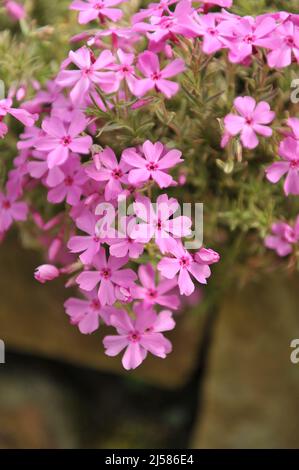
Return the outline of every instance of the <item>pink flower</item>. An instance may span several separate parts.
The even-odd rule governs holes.
[[[195,288],[192,280],[190,274],[194,276],[199,283],[206,284],[209,277],[210,277],[211,273],[208,263],[200,263],[192,257],[192,256],[183,246],[181,242],[174,242],[168,246],[168,252],[174,257],[164,257],[158,264],[158,269],[165,278],[172,279],[179,273],[178,282],[178,287],[179,285],[181,295],[186,295],[188,296],[192,294]]]
[[[58,181],[51,181],[51,185],[49,185],[51,188],[48,193],[48,201],[55,204],[60,203],[65,199],[68,204],[74,206],[79,202],[83,190],[83,186],[86,181],[86,176],[84,170],[81,168],[80,163],[76,158],[70,158],[61,168],[64,174],[64,180],[60,182],[61,178],[59,177]]]
[[[264,101],[260,101],[257,105],[255,100],[248,96],[243,97],[239,97],[234,100],[234,106],[240,115],[233,114],[229,114],[224,118],[225,129],[230,135],[235,136],[241,133],[241,142],[245,148],[253,149],[256,148],[259,142],[256,134],[259,134],[268,137],[272,135],[272,129],[265,125],[272,122],[275,117],[275,113],[270,110],[269,104]]]
[[[172,39],[176,40],[176,35],[181,34],[185,35],[186,30],[183,19],[194,11],[189,0],[180,0],[177,4],[174,13],[168,9],[167,10],[168,15],[156,14],[154,12],[150,19],[150,23],[135,23],[132,30],[144,33],[147,31],[151,46],[164,45],[167,39]],[[165,10],[165,2],[160,6]],[[140,15],[138,19],[142,19]]]
[[[8,192],[6,196],[2,191],[0,194],[0,232],[5,232],[12,225],[13,221],[25,221],[27,217],[28,211],[28,205],[24,202],[16,202],[17,197],[17,193]]]
[[[101,318],[106,324],[110,324],[110,315],[118,311],[112,307],[102,307],[95,290],[89,293],[84,293],[85,299],[81,299],[72,297],[67,300],[64,305],[67,315],[69,315],[71,324],[78,326],[79,330],[82,334],[91,334],[99,328]]]
[[[284,161],[276,162],[269,166],[266,170],[266,176],[268,180],[272,183],[276,183],[287,173],[284,185],[284,191],[287,196],[290,194],[297,195],[299,194],[299,142],[289,137],[281,142],[279,149],[279,154]]]
[[[55,117],[43,120],[42,127],[46,135],[36,141],[35,146],[38,150],[49,152],[47,158],[48,166],[50,169],[58,165],[61,165],[67,161],[70,155],[70,151],[88,155],[92,142],[92,138],[89,136],[79,136],[85,129],[88,123],[85,117],[79,112],[73,119],[71,123],[68,126],[59,119]]]
[[[292,62],[292,56],[294,55],[296,61],[299,62],[299,27],[295,25],[292,21],[286,21],[279,26],[276,30],[274,36],[270,40],[268,46],[272,50],[267,57],[269,66],[275,68],[281,68],[289,66]]]
[[[284,257],[290,254],[293,249],[293,245],[299,241],[299,219],[298,217],[294,228],[288,224],[283,222],[274,223],[272,226],[272,235],[267,236],[265,239],[265,245],[267,248],[275,250],[279,256]]]
[[[129,173],[129,183],[137,186],[141,183],[145,183],[146,181],[153,180],[158,184],[160,188],[164,188],[170,186],[174,181],[172,177],[164,171],[167,170],[182,162],[181,155],[182,155],[180,151],[174,149],[170,150],[165,149],[162,143],[158,142],[154,144],[148,140],[143,144],[142,149],[143,155],[141,155],[133,148],[126,149],[122,154],[122,159],[133,168]]]
[[[13,20],[18,21],[26,17],[26,12],[24,6],[19,3],[12,0],[7,0],[9,1],[5,1],[5,8],[8,14],[11,18]]]
[[[267,47],[271,40],[271,34],[276,28],[276,21],[270,17],[255,18],[249,17],[245,17],[236,22],[232,22],[232,31],[233,39],[225,41],[230,49],[229,58],[232,63],[241,63],[247,58],[253,55],[255,47]]]
[[[34,275],[35,279],[41,283],[46,283],[44,282],[50,281],[58,277],[60,273],[58,269],[53,265],[48,264],[44,264],[36,268]]]
[[[215,14],[208,14],[204,15],[191,15],[187,18],[186,22],[186,26],[190,31],[189,36],[203,36],[203,40],[202,49],[204,53],[208,54],[212,54],[216,52],[224,47],[223,39],[220,31],[218,26],[217,18]]]
[[[133,239],[129,236],[128,231],[128,226],[134,221],[134,217],[122,217],[120,221],[120,231],[115,234],[114,237],[108,238],[107,242],[110,246],[110,254],[116,257],[124,257],[128,255],[131,259],[136,259],[140,257],[144,250],[144,243]]]
[[[144,19],[148,17],[154,16],[157,17],[161,16],[166,12],[170,12],[169,8],[172,4],[177,3],[177,0],[161,0],[157,3],[150,3],[147,8],[148,9],[141,9],[138,13],[134,14],[132,20],[133,24],[137,23]]]
[[[79,229],[88,234],[89,235],[85,235],[75,236],[71,237],[67,245],[72,253],[76,253],[83,252],[80,256],[80,260],[86,265],[91,264],[95,256],[99,251],[102,243],[106,240],[106,237],[101,237],[97,230],[96,223],[97,225],[97,220],[94,214],[87,211],[76,219],[76,224]]]
[[[117,314],[111,316],[110,321],[112,326],[116,328],[118,335],[106,336],[103,341],[104,346],[106,350],[105,353],[109,356],[117,356],[122,350],[126,348],[122,361],[123,367],[127,370],[134,369],[139,366],[146,357],[148,352],[161,358],[165,358],[167,354],[171,352],[172,348],[171,343],[165,338],[161,332],[167,331],[173,329],[175,325],[170,311],[163,311],[158,315],[150,308],[146,309],[141,305],[135,307],[136,320],[132,320],[124,310],[119,310]]]
[[[111,255],[107,261],[104,248],[100,248],[99,252],[93,261],[93,264],[96,269],[95,271],[84,271],[77,277],[76,281],[82,290],[90,291],[96,287],[99,283],[98,293],[98,297],[102,305],[113,305],[116,299],[115,292],[115,286],[129,287],[133,285],[137,277],[135,273],[130,269],[119,269],[128,262],[128,257],[118,258],[112,256]]]
[[[149,91],[153,89],[162,93],[168,98],[170,98],[178,92],[179,88],[178,84],[168,79],[184,71],[185,67],[184,61],[180,59],[176,59],[167,65],[164,69],[160,70],[159,57],[151,51],[145,51],[139,55],[138,62],[138,67],[146,78],[138,80],[135,84],[135,89],[134,94],[138,97],[142,97]]]
[[[0,100],[0,121],[8,114],[12,115],[14,117],[26,126],[33,126],[35,121],[39,118],[37,114],[32,114],[25,110],[26,109],[17,108],[13,108],[12,105],[12,99],[8,98]]]
[[[102,21],[105,17],[114,22],[118,21],[122,16],[123,14],[121,10],[117,8],[110,8],[123,2],[125,0],[89,0],[85,1],[75,0],[70,4],[70,9],[75,10],[80,12],[78,18],[79,24],[85,24],[89,22],[98,18]]]
[[[139,267],[138,274],[142,286],[137,286],[137,285],[132,288],[134,298],[143,300],[144,305],[153,305],[157,304],[173,309],[177,309],[180,303],[177,295],[173,294],[171,295],[165,295],[170,291],[174,290],[175,287],[177,287],[177,280],[175,276],[173,279],[165,279],[161,280],[157,285],[155,281],[156,275],[154,268],[149,262],[148,264]]]
[[[135,89],[136,81],[135,69],[133,65],[135,57],[134,54],[129,53],[125,53],[122,49],[117,49],[117,56],[120,62],[111,66],[111,68],[115,73],[116,80],[120,83],[123,80],[125,80],[131,93],[134,94]]]
[[[220,258],[220,255],[216,252],[214,250],[205,248],[201,248],[195,255],[195,261],[199,263],[204,264],[210,265],[219,262]]]
[[[85,46],[75,51],[70,51],[69,56],[70,61],[76,65],[80,70],[61,70],[56,79],[57,84],[63,87],[71,87],[70,97],[73,102],[79,104],[86,98],[86,95],[91,88],[93,89],[93,85],[97,84],[105,91],[109,93],[117,90],[118,84],[114,72],[103,71],[114,63],[115,59],[110,50],[103,50],[97,59],[94,58],[90,50]]]
[[[122,184],[128,184],[128,178],[127,173],[130,167],[123,159],[119,163],[112,149],[107,146],[103,151],[98,154],[98,168],[93,164],[86,168],[86,172],[88,176],[96,181],[100,181],[107,182],[105,188],[105,196],[106,202],[116,198],[123,191]]]
[[[294,139],[299,141],[299,119],[294,117],[290,118],[287,121],[288,126],[290,127],[292,132],[288,135]]]
[[[140,196],[134,204],[134,212],[141,222],[134,226],[130,232],[130,237],[137,240],[141,239],[144,243],[148,243],[153,238],[163,254],[166,252],[170,238],[172,241],[174,236],[180,238],[190,235],[192,222],[189,217],[184,216],[172,217],[179,208],[178,200],[171,198],[169,199],[167,195],[163,194],[158,197],[154,208],[149,198]]]

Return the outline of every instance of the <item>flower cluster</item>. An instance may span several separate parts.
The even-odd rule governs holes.
[[[173,311],[179,308],[181,296],[190,296],[199,284],[206,284],[211,274],[211,266],[221,258],[216,251],[207,248],[187,249],[185,242],[192,233],[192,219],[180,212],[180,202],[170,194],[186,183],[186,175],[178,170],[184,164],[184,137],[176,141],[174,135],[181,135],[174,118],[180,93],[194,101],[198,97],[190,92],[183,79],[199,73],[193,54],[206,65],[221,52],[226,58],[228,67],[248,68],[262,61],[263,70],[281,69],[299,61],[299,16],[284,12],[242,17],[227,11],[232,5],[232,0],[161,0],[132,15],[129,25],[122,12],[127,3],[122,0],[74,0],[69,7],[78,13],[78,24],[91,24],[92,29],[83,32],[72,38],[72,48],[56,76],[27,101],[21,88],[12,96],[0,101],[0,134],[3,138],[9,129],[3,120],[8,113],[25,125],[17,145],[19,153],[14,160],[4,189],[0,196],[0,230],[2,238],[14,221],[23,221],[29,218],[34,227],[35,236],[46,251],[46,263],[36,269],[35,278],[43,283],[63,275],[68,277],[66,286],[78,286],[81,298],[70,297],[65,304],[66,313],[83,334],[94,333],[102,323],[115,329],[116,334],[105,337],[103,343],[107,356],[115,356],[125,349],[122,362],[125,369],[135,369],[146,357],[148,352],[161,358],[170,353],[172,346],[162,333],[174,329]],[[219,147],[229,152],[235,143],[250,151],[256,148],[276,133],[274,108],[266,100],[244,94],[239,96],[234,95],[224,114],[217,116],[224,131]],[[266,178],[276,184],[285,174],[284,194],[299,194],[299,119],[290,118],[278,151],[281,159],[266,168]],[[294,228],[285,223],[275,223],[272,229],[274,234],[266,239],[267,247],[275,249],[280,256],[286,256],[299,239],[298,222]],[[161,122],[161,133],[153,121],[139,122],[140,116],[146,114],[152,105]],[[15,3],[9,1],[4,5],[16,17],[21,18]],[[39,198],[45,198],[50,211],[40,211]],[[20,93],[22,105],[14,109],[12,99]],[[162,126],[166,123],[174,134],[164,135]],[[107,140],[103,137],[106,131],[114,132],[114,138]],[[154,127],[158,139],[149,138]],[[123,213],[121,209],[123,203],[131,209]]]

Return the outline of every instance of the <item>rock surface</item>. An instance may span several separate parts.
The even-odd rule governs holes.
[[[273,275],[265,279],[259,284],[253,284],[238,292],[233,292],[226,299],[216,321],[210,347],[207,371],[201,396],[201,404],[192,444],[196,448],[299,448],[299,364],[295,365],[290,362],[290,343],[293,338],[299,338],[299,277],[290,279],[281,278]]]

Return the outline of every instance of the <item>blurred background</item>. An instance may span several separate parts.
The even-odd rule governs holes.
[[[0,448],[264,448],[299,448],[299,364],[293,364],[290,359],[292,339],[299,338],[299,318],[298,275],[289,276],[284,272],[275,272],[252,278],[242,287],[234,286],[224,294],[220,305],[203,304],[199,298],[194,306],[184,305],[184,311],[177,314],[177,329],[167,335],[173,342],[173,353],[164,361],[154,357],[148,358],[139,369],[128,373],[122,370],[119,357],[107,358],[103,355],[102,338],[106,332],[104,328],[90,336],[81,335],[69,322],[63,310],[63,301],[72,294],[66,291],[59,280],[43,287],[32,278],[35,267],[42,263],[42,258],[33,250],[23,248],[16,234],[12,233],[0,247],[0,338],[5,342],[6,362],[0,365]],[[277,10],[288,5],[296,12],[297,1],[283,1],[253,0],[237,2],[244,13],[260,13],[269,9]],[[36,9],[44,4],[45,0],[35,0]],[[62,1],[61,8],[68,2]]]

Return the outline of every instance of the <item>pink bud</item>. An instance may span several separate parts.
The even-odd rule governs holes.
[[[220,256],[218,253],[211,249],[201,248],[195,255],[195,261],[202,264],[213,264],[218,262],[220,258]]]
[[[23,5],[11,0],[10,0],[6,2],[5,7],[8,14],[11,18],[13,20],[18,21],[22,19],[26,16],[26,13],[24,8]]]
[[[35,279],[41,283],[52,280],[58,277],[60,273],[59,272],[58,268],[57,268],[53,265],[48,264],[44,264],[36,268],[34,275]]]
[[[6,124],[0,121],[0,138],[4,138],[4,137],[7,133],[8,132],[8,128]]]

